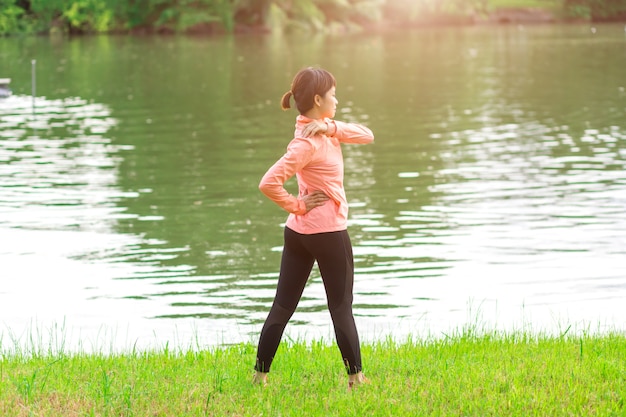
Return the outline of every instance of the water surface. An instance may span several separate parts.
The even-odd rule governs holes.
[[[626,284],[626,33],[622,25],[558,25],[428,29],[335,37],[238,36],[230,38],[160,37],[0,38],[0,77],[12,77],[13,96],[0,102],[0,311],[4,345],[33,334],[42,339],[59,330],[60,344],[88,348],[254,342],[273,298],[286,214],[259,193],[256,185],[267,168],[283,153],[293,131],[295,112],[280,112],[279,100],[298,68],[320,64],[336,74],[339,105],[337,119],[367,124],[377,135],[373,146],[344,146],[347,192],[351,207],[350,229],[356,257],[355,312],[364,340],[415,333],[438,335],[472,324],[514,330],[561,332],[568,328],[624,328]],[[288,331],[290,337],[333,339],[320,274],[314,272]],[[33,106],[31,94],[31,59],[37,59],[37,96]]]

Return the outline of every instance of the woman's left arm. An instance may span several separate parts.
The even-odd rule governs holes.
[[[360,124],[343,122],[330,119],[327,119],[326,122],[328,126],[326,133],[327,136],[331,136],[336,138],[343,143],[366,144],[373,142],[374,138],[373,132],[368,128]]]
[[[311,137],[317,134],[324,134],[330,137],[334,137],[343,143],[366,144],[373,142],[374,136],[370,129],[360,124],[352,123],[342,122],[327,118],[324,121],[320,120],[314,120],[309,123],[303,128],[302,133],[303,137]]]

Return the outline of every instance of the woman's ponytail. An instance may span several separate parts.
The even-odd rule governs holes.
[[[290,104],[290,100],[293,94],[291,90],[288,90],[283,96],[281,102],[281,108],[284,110],[290,109],[291,108]]]

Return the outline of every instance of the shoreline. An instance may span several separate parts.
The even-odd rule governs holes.
[[[561,10],[550,8],[524,7],[499,7],[486,14],[481,15],[477,14],[447,13],[426,15],[416,19],[404,19],[400,16],[393,16],[374,22],[349,23],[333,21],[324,26],[328,29],[320,30],[299,26],[295,29],[275,28],[263,25],[244,25],[237,22],[230,32],[219,22],[201,23],[180,31],[165,27],[159,27],[141,26],[123,30],[117,29],[101,32],[66,32],[54,24],[48,31],[31,33],[17,33],[4,36],[8,38],[19,36],[55,36],[59,35],[73,37],[105,35],[112,36],[174,36],[179,35],[205,37],[236,35],[269,35],[276,32],[283,33],[340,34],[371,32],[385,32],[405,29],[487,26],[532,25],[575,24],[597,24],[626,23],[626,14],[611,18],[599,19],[580,17],[566,17]]]
[[[358,25],[355,32],[383,32],[404,29],[459,27],[480,26],[535,25],[566,24],[589,24],[626,23],[626,15],[615,18],[599,19],[563,16],[563,11],[557,11],[552,8],[522,7],[497,7],[485,15],[472,14],[472,15],[450,13],[446,14],[433,14],[412,20],[406,20],[396,16],[382,19],[376,22],[365,22]],[[227,31],[223,29],[218,22],[210,25],[202,24],[190,28],[182,33],[186,35],[205,36],[228,35]],[[282,29],[276,29],[266,26],[252,26],[235,24],[232,34],[243,35],[247,34],[256,35],[268,35],[274,32],[286,32]],[[130,31],[120,31],[119,34],[138,35],[175,35],[179,33],[173,31],[154,28],[140,28]],[[347,23],[330,22],[331,28],[320,33],[348,33],[352,31]],[[301,29],[287,32],[294,33],[314,33],[318,31]]]
[[[356,29],[345,24],[335,22],[331,29],[323,31],[307,30],[287,30],[275,29],[265,26],[258,26],[236,25],[231,33],[223,29],[219,24],[207,25],[199,25],[182,32],[176,32],[171,30],[154,28],[138,28],[127,31],[113,31],[105,33],[109,35],[134,36],[172,36],[181,35],[205,37],[235,35],[270,35],[275,32],[284,33],[338,34],[361,33],[365,32],[380,33],[392,31],[428,28],[504,26],[523,25],[596,24],[626,23],[626,19],[616,19],[598,20],[582,18],[564,18],[544,9],[512,8],[498,9],[486,17],[458,15],[434,15],[411,21],[388,19],[359,25]]]

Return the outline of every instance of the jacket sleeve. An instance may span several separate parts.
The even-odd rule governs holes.
[[[315,150],[312,143],[308,141],[299,139],[295,139],[289,145],[287,151],[265,174],[261,180],[259,187],[260,191],[282,208],[288,212],[300,215],[306,214],[306,207],[304,202],[291,194],[284,188],[284,183],[309,163],[314,155]]]
[[[366,144],[373,142],[374,138],[373,132],[368,128],[362,125],[353,123],[349,123],[329,119],[325,120],[327,121],[330,133],[326,135],[337,138],[341,143]]]

